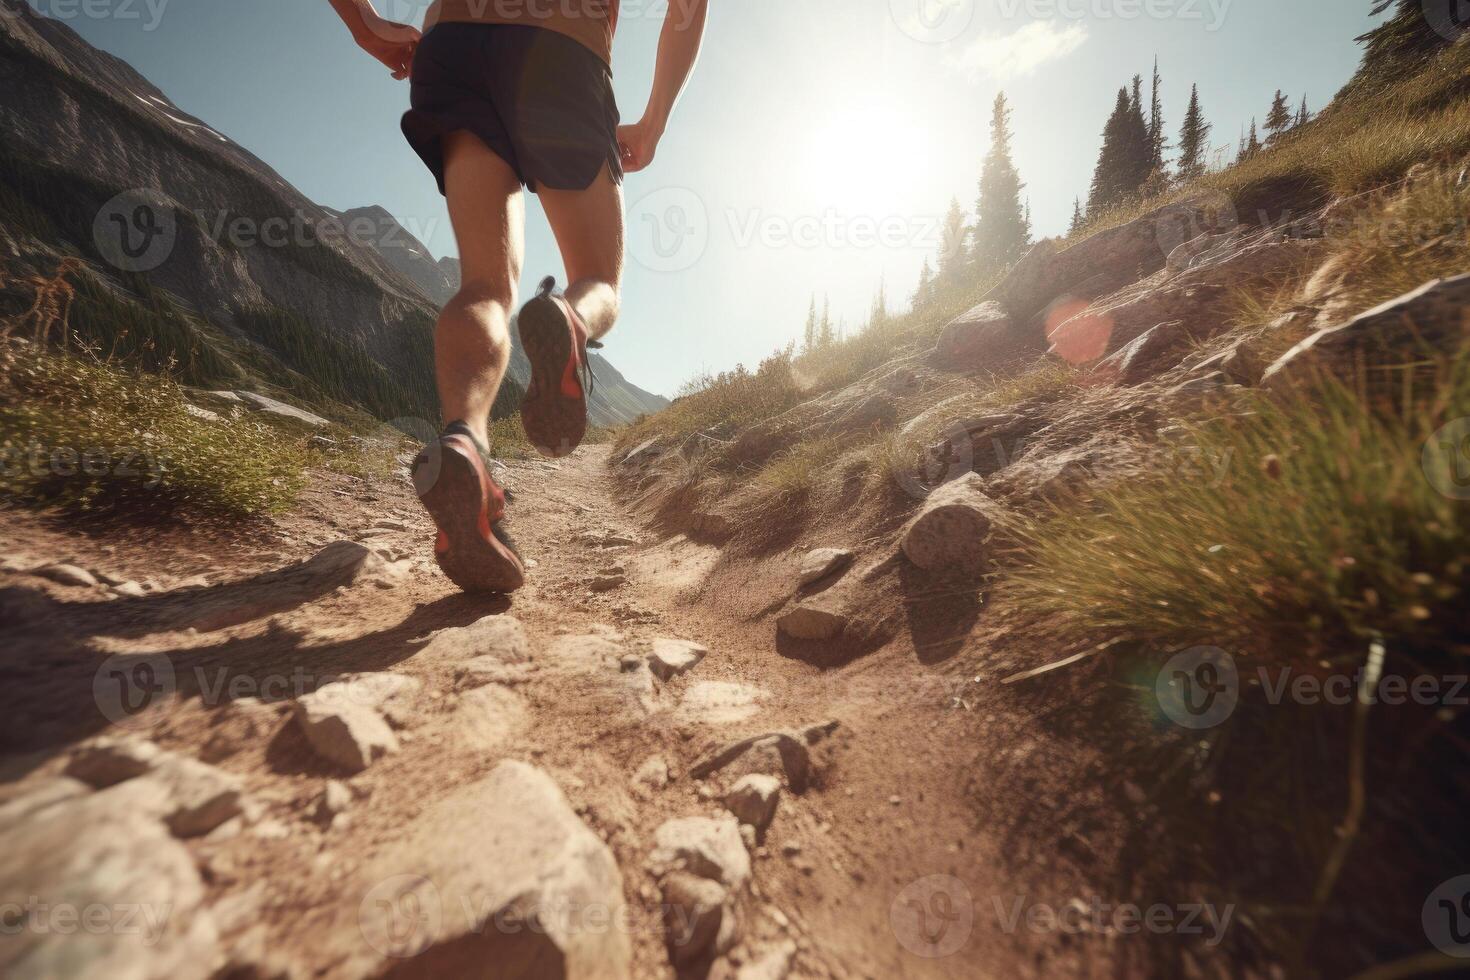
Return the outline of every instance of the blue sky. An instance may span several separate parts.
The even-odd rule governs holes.
[[[865,318],[881,279],[893,309],[905,305],[925,256],[937,248],[937,223],[953,195],[973,207],[991,100],[1003,88],[1012,102],[1016,157],[1039,235],[1064,231],[1075,195],[1086,195],[1103,125],[1120,87],[1160,58],[1167,124],[1175,133],[1195,81],[1218,144],[1232,143],[1252,115],[1263,116],[1277,87],[1320,108],[1349,77],[1359,57],[1353,38],[1372,25],[1365,0],[713,0],[705,53],[651,170],[628,177],[629,251],[623,322],[610,339],[608,355],[635,383],[667,395],[694,374],[755,362],[800,332],[811,294],[829,295],[834,316],[855,329]],[[30,0],[40,11],[65,20],[89,41],[127,60],[183,108],[257,154],[309,197],[332,208],[384,205],[440,255],[455,253],[447,216],[432,180],[398,134],[409,91],[355,47],[325,0],[88,0]],[[638,118],[646,99],[663,7],[655,0],[626,0],[614,56],[616,88],[625,121]],[[529,212],[526,288],[561,264],[535,203]],[[379,9],[401,20],[420,20],[428,0],[377,0]]]

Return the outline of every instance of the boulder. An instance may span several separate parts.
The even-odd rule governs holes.
[[[847,627],[848,619],[844,613],[820,602],[809,602],[797,605],[783,613],[777,620],[777,627],[780,632],[794,639],[812,641],[830,640],[840,634]]]
[[[947,324],[939,338],[934,351],[934,364],[949,370],[981,370],[999,372],[1023,360],[1028,360],[1042,354],[1044,346],[1038,333],[1028,325],[1016,323],[999,302],[990,301],[981,304]]]
[[[577,816],[559,788],[545,772],[519,761],[504,761],[485,778],[457,790],[429,807],[385,854],[360,871],[338,935],[353,962],[342,975],[551,977],[590,980],[616,980],[630,976],[631,946],[625,920],[622,877],[611,851]]]
[[[1000,507],[985,493],[983,477],[972,473],[934,490],[902,533],[901,546],[903,552],[915,566],[927,570],[953,569],[976,570],[985,565],[991,533],[1000,517]]]
[[[718,818],[704,817],[690,817],[668,820],[655,831],[655,848],[650,859],[651,866],[660,873],[681,869],[720,884],[736,893],[744,886],[751,872],[749,855],[740,834],[738,821],[728,814]]]
[[[662,882],[663,905],[662,909],[665,938],[671,960],[677,967],[692,963],[713,952],[722,952],[734,939],[734,911],[729,906],[729,897],[725,887],[717,882],[687,871],[675,870],[665,876]]]
[[[798,577],[798,587],[803,587],[824,579],[850,564],[853,557],[852,551],[832,548],[812,549],[802,556]]]
[[[654,461],[661,453],[661,440],[658,436],[642,442],[624,454],[619,461],[625,465],[636,467],[642,467]]]
[[[779,800],[781,784],[777,778],[768,774],[759,773],[747,775],[738,780],[724,798],[724,804],[740,823],[752,826],[759,837],[764,834],[774,816]]]
[[[708,648],[686,640],[657,638],[652,641],[652,649],[648,657],[648,664],[653,673],[662,681],[666,682],[691,670],[699,664],[709,652]]]
[[[1192,335],[1203,339],[1228,327],[1228,319],[1221,314],[1221,307],[1231,293],[1227,287],[1218,283],[1168,282],[1151,280],[1135,287],[1106,297],[1075,311],[1051,328],[1048,337],[1050,352],[1072,364],[1086,364],[1118,351],[1158,324],[1173,321],[1183,321]]]
[[[99,794],[56,801],[24,821],[0,823],[0,880],[5,883],[6,901],[42,903],[35,909],[15,908],[6,913],[6,940],[0,944],[0,975],[19,980],[59,977],[125,977],[139,980],[205,980],[223,963],[216,926],[205,904],[206,893],[194,857],[146,809],[133,802],[147,791],[132,783]]]
[[[1341,325],[1324,328],[1302,341],[1266,369],[1261,384],[1277,390],[1310,377],[1314,371],[1342,367],[1358,355],[1373,361],[1392,363],[1455,352],[1470,333],[1470,273],[1452,279],[1431,281],[1417,289],[1366,312]]]

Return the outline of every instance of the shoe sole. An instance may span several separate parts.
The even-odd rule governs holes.
[[[510,593],[524,585],[524,569],[520,559],[498,539],[490,519],[488,488],[493,485],[474,445],[462,436],[447,436],[424,452],[437,453],[438,461],[421,457],[412,474],[420,499],[439,530],[434,557],[445,575],[465,593]]]
[[[522,424],[529,441],[543,455],[553,458],[565,457],[578,447],[585,436],[587,425],[587,407],[585,391],[574,367],[572,374],[582,397],[568,398],[562,390],[562,384],[574,355],[572,348],[572,333],[565,314],[556,301],[547,297],[538,297],[525,304],[518,318],[518,328],[523,351],[530,363],[532,372],[531,393],[521,403]]]

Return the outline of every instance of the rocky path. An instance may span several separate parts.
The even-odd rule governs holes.
[[[399,482],[316,486],[301,517],[254,542],[225,548],[207,533],[80,537],[71,529],[7,514],[0,612],[8,623],[4,785],[0,787],[0,884],[50,906],[0,952],[5,975],[214,976],[322,976],[837,977],[1024,975],[1055,969],[1066,949],[1038,948],[997,922],[986,885],[1003,844],[978,828],[967,800],[986,754],[956,680],[898,653],[827,671],[779,651],[772,618],[736,613],[731,575],[712,578],[722,553],[682,537],[654,541],[613,490],[604,447],[589,447],[563,463],[518,463],[504,475],[515,495],[513,530],[534,566],[530,585],[510,601],[457,596],[424,554],[430,527]],[[142,930],[59,928],[57,908],[141,909]],[[745,570],[746,577],[810,577],[841,561],[813,552],[802,569]]]

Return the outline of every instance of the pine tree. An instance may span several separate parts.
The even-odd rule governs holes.
[[[814,293],[812,295],[803,337],[803,351],[811,351],[816,346],[818,331],[817,313]]]
[[[1256,156],[1261,151],[1262,147],[1258,134],[1257,121],[1253,118],[1250,128],[1248,141],[1243,144],[1237,158],[1238,163]]]
[[[999,93],[994,102],[990,126],[991,147],[984,162],[979,187],[974,234],[974,261],[981,275],[1001,269],[1020,257],[1030,240],[1030,226],[1021,209],[1020,193],[1024,186],[1014,165],[1011,152],[1010,112],[1004,93]]]
[[[1137,193],[1150,174],[1152,153],[1147,127],[1142,116],[1141,102],[1131,97],[1125,87],[1119,91],[1114,111],[1104,130],[1102,146],[1089,197],[1088,213],[1097,214],[1113,208]],[[1135,94],[1140,91],[1141,79],[1136,79]]]
[[[936,279],[937,285],[947,290],[959,282],[967,260],[965,244],[969,231],[965,221],[965,216],[957,198],[953,198],[944,220]]]
[[[872,308],[870,312],[869,325],[878,325],[886,321],[887,317],[886,277],[880,277],[880,283],[878,291],[874,299]]]
[[[1313,116],[1308,107],[1308,102],[1307,97],[1304,93],[1294,124],[1294,128],[1305,125],[1311,121]]]
[[[1085,217],[1079,197],[1074,200],[1074,211],[1068,231],[1068,237],[1078,234],[1085,225]]]
[[[1149,133],[1152,156],[1152,168],[1156,171],[1163,171],[1165,167],[1165,152],[1168,148],[1161,97],[1161,78],[1156,57],[1152,79],[1152,96],[1149,120]]]
[[[919,281],[912,303],[913,308],[921,307],[927,304],[931,298],[933,274],[929,260],[926,256],[921,271]]]
[[[1287,97],[1283,92],[1277,90],[1269,113],[1265,123],[1265,127],[1268,134],[1267,142],[1271,142],[1277,139],[1290,128],[1292,121],[1292,115]]]
[[[1205,156],[1208,150],[1208,140],[1212,127],[1204,121],[1196,84],[1192,88],[1189,105],[1180,135],[1180,158],[1178,167],[1181,178],[1192,179],[1203,173],[1205,168]]]

